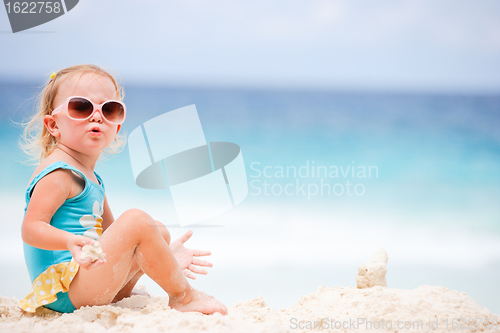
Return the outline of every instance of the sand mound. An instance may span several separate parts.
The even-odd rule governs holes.
[[[499,332],[499,316],[480,306],[466,294],[438,286],[422,286],[413,290],[394,289],[379,286],[365,289],[358,289],[354,287],[337,287],[329,288],[322,286],[314,293],[302,297],[296,304],[288,308],[277,310],[268,306],[262,297],[249,301],[244,301],[228,308],[229,313],[226,317],[218,314],[208,316],[197,313],[181,313],[168,307],[168,297],[147,298],[142,296],[134,296],[112,305],[87,307],[78,310],[71,314],[60,314],[46,309],[40,310],[35,314],[28,314],[17,308],[17,299],[0,296],[0,332],[45,332],[50,333],[69,332],[197,332],[201,331],[218,332],[302,332],[322,329],[326,332],[360,331],[409,332],[450,332],[453,325],[457,326],[462,324],[459,319],[482,318],[480,323],[464,327],[460,332],[472,332],[474,328],[484,332]]]
[[[357,288],[361,289],[366,288],[370,288],[376,286],[380,286],[387,287],[386,277],[387,269],[388,255],[384,249],[380,249],[370,260],[366,262],[359,266],[357,275],[356,280]]]

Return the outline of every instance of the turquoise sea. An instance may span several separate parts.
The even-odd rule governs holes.
[[[239,206],[213,219],[224,227],[197,228],[189,246],[211,249],[214,265],[208,276],[199,277],[193,284],[220,298],[229,305],[261,295],[272,307],[290,306],[303,295],[315,291],[318,286],[354,286],[358,266],[383,246],[389,255],[387,279],[389,287],[411,289],[423,284],[438,285],[464,292],[492,311],[499,314],[500,245],[500,95],[469,95],[340,91],[247,90],[232,88],[162,87],[135,86],[125,83],[128,116],[123,128],[125,134],[153,117],[190,104],[196,105],[207,141],[223,141],[236,143],[241,147],[249,184],[249,195]],[[0,294],[22,298],[30,282],[23,261],[20,233],[24,204],[24,189],[35,167],[21,163],[26,158],[17,145],[21,131],[15,124],[32,111],[37,83],[2,82],[0,86],[0,203],[3,214],[0,248],[4,252],[0,265],[7,273],[0,278]],[[104,180],[109,201],[115,217],[128,208],[137,207],[145,210],[166,224],[177,225],[175,210],[168,191],[139,189],[134,183],[127,148],[122,153],[104,158],[95,169]],[[145,278],[143,282],[155,294],[163,293]],[[186,230],[176,226],[171,228],[174,238]]]

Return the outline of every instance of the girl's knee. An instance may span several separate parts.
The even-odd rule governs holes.
[[[160,222],[155,220],[155,222],[163,237],[168,244],[170,244],[171,238],[171,236],[168,230],[165,225]]]
[[[150,215],[143,211],[139,209],[129,209],[123,213],[117,221],[120,220],[120,222],[129,224],[135,228],[141,231],[141,227],[146,227],[156,226],[154,219]]]
[[[117,221],[119,220],[123,223],[125,228],[130,229],[130,233],[131,232],[138,234],[144,234],[150,235],[159,231],[162,236],[169,245],[170,243],[170,234],[166,227],[160,222],[153,219],[150,215],[143,211],[139,209],[129,209],[123,213]]]

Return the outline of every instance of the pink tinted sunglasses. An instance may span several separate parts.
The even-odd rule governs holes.
[[[116,124],[121,124],[125,121],[126,109],[125,104],[119,101],[113,100],[106,101],[99,105],[95,104],[87,98],[79,96],[71,96],[62,104],[52,111],[52,116],[62,111],[66,111],[69,118],[75,120],[87,120],[95,113],[97,109],[101,110],[102,117],[109,122]]]

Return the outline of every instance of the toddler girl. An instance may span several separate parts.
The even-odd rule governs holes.
[[[126,115],[126,108],[122,101],[122,91],[114,77],[97,66],[89,65],[80,65],[66,68],[52,75],[41,95],[39,111],[28,124],[25,130],[30,145],[29,149],[40,148],[40,163],[34,173],[26,191],[26,206],[22,229],[26,263],[33,284],[30,292],[18,305],[27,312],[33,312],[41,306],[60,312],[71,312],[83,306],[106,305],[132,295],[134,286],[142,274],[146,274],[162,287],[169,295],[169,306],[180,311],[196,311],[208,314],[216,312],[227,314],[225,306],[212,297],[192,288],[187,281],[185,275],[194,279],[192,273],[207,274],[200,266],[211,266],[211,264],[196,257],[211,254],[207,251],[195,251],[186,249],[182,244],[193,234],[189,232],[170,244],[170,234],[166,228],[143,211],[136,209],[128,210],[115,220],[108,205],[102,180],[94,171],[95,164],[104,149],[116,149],[120,144],[119,132]],[[81,261],[82,246],[93,244],[98,239],[106,256],[92,263],[90,258]],[[42,129],[38,137],[31,136],[31,128],[38,123]]]

